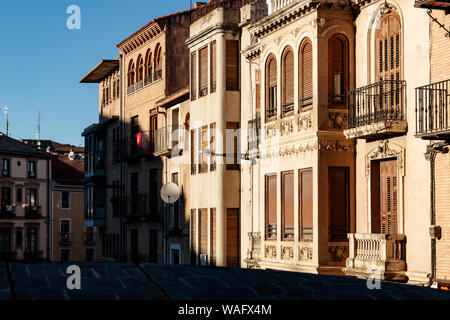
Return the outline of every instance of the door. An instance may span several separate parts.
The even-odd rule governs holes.
[[[138,230],[132,230],[130,231],[131,235],[131,261],[135,263],[138,263],[139,255],[138,235]]]
[[[227,267],[239,267],[240,262],[239,249],[239,209],[227,209]]]
[[[397,234],[397,204],[398,188],[397,165],[397,160],[389,160],[380,162],[380,225],[382,234]]]

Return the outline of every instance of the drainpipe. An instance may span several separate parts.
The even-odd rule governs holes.
[[[124,246],[123,223],[123,211],[124,207],[123,202],[123,192],[124,188],[123,179],[123,154],[124,132],[123,124],[124,120],[123,99],[124,92],[123,87],[123,55],[120,53],[119,64],[120,98],[119,132],[120,139],[121,143],[119,143],[120,161],[120,179],[119,186],[120,184],[119,197],[120,220],[120,224],[119,239],[120,240],[119,249],[120,261],[124,263]]]
[[[435,232],[440,228],[435,225],[436,221],[435,204],[435,159],[437,153],[448,153],[448,143],[436,143],[431,145],[427,146],[427,151],[425,157],[430,163],[430,226],[431,248],[431,272],[429,276],[429,280],[426,287],[431,287],[435,278],[436,274],[436,240],[440,238],[440,235]]]

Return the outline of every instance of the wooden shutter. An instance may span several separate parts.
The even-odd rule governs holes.
[[[308,240],[312,240],[313,224],[313,173],[311,169],[307,169],[299,171],[299,236],[299,240],[302,241]]]
[[[227,209],[227,266],[236,267],[240,266],[239,265],[239,209]]]
[[[298,70],[302,73],[299,77],[300,81],[300,105],[310,105],[313,94],[313,65],[312,48],[312,44],[308,39],[302,47],[301,56],[301,66]]]
[[[191,54],[191,100],[195,100],[196,99],[197,85],[197,78],[196,80],[197,74],[197,56],[196,52],[195,52]]]
[[[208,210],[206,209],[200,209],[199,212],[200,221],[199,225],[200,247],[200,254],[208,254]]]
[[[192,262],[194,263],[196,262],[196,258],[198,253],[197,248],[197,240],[198,238],[197,229],[196,210],[197,209],[192,209],[191,212],[191,244]]]
[[[282,99],[284,105],[289,105],[294,103],[294,56],[292,50],[288,49],[285,53],[283,60],[283,101]]]
[[[376,54],[377,68],[377,80],[400,80],[401,70],[400,71],[401,62],[400,64],[401,54],[401,47],[400,38],[401,26],[399,17],[397,13],[392,12],[384,17],[380,23],[380,26],[376,33],[376,40],[375,42],[377,46]]]
[[[330,167],[328,171],[328,178],[329,186],[328,190],[329,200],[329,212],[328,217],[329,225],[329,241],[346,241],[349,230],[349,170],[347,167]]]
[[[256,104],[255,102],[256,107],[256,111],[257,113],[260,112],[261,104],[261,73],[259,69],[256,69],[255,72],[255,84],[256,82],[255,89],[255,96]]]
[[[384,161],[380,163],[380,188],[381,196],[380,203],[381,233],[386,234],[397,234],[397,202],[398,192],[397,169],[397,160],[390,160],[388,161]]]
[[[201,149],[198,151],[200,152],[199,156],[201,161],[200,162],[199,169],[200,173],[207,172],[208,170],[208,157],[207,153],[200,151],[204,151],[207,150],[209,146],[208,135],[208,126],[203,126],[201,129],[201,138],[200,136],[201,142]]]
[[[210,163],[210,170],[213,171],[216,169],[216,154],[215,156],[216,150],[216,124],[214,123],[210,125],[210,146],[211,150]]]
[[[344,52],[345,44],[343,40],[339,37],[335,37],[329,40],[328,53],[329,64],[328,73],[329,95],[332,100],[338,100],[340,95],[344,94],[345,90],[344,85],[345,81],[344,66]]]
[[[208,47],[205,47],[199,50],[199,56],[199,96],[205,96],[208,92]]]
[[[283,172],[282,175],[282,220],[283,240],[293,240],[294,236],[294,174],[291,170],[291,172]]]
[[[276,239],[277,227],[277,178],[276,173],[272,175],[266,175],[265,188],[265,205],[266,227],[266,239]]]
[[[226,43],[226,91],[239,91],[239,67],[238,69],[239,63],[239,45],[238,41],[234,40],[227,40]]]
[[[225,137],[226,139],[226,143],[225,152],[227,153],[226,162],[226,170],[235,170],[239,169],[238,158],[237,160],[238,154],[238,135],[239,123],[235,122],[226,122],[226,133]],[[233,150],[233,154],[229,154],[231,150]]]
[[[210,245],[211,249],[211,257],[210,259],[211,265],[215,266],[216,264],[216,242],[217,244],[216,237],[216,210],[217,209],[214,208],[210,209],[210,235],[211,241]]]
[[[217,57],[216,50],[216,43],[215,41],[211,43],[211,49],[210,47],[211,53],[211,58],[210,56],[211,62],[210,72],[211,82],[211,87],[210,89],[211,93],[215,92],[216,90],[216,55]]]
[[[276,104],[276,98],[277,76],[277,64],[276,59],[273,55],[268,58],[266,69],[266,110],[272,110],[270,111],[276,110],[277,105]]]
[[[190,137],[191,135],[191,141],[190,145],[191,149],[191,174],[196,174],[196,161],[195,156],[196,152],[195,133],[195,132],[194,128],[191,132]]]

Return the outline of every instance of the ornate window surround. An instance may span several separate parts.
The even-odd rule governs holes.
[[[398,187],[398,197],[397,201],[398,205],[398,234],[404,234],[404,187],[405,165],[405,149],[401,146],[388,140],[382,140],[379,145],[368,152],[365,157],[365,170],[366,186],[367,190],[366,194],[367,198],[367,233],[371,233],[372,228],[371,223],[372,212],[371,207],[371,167],[372,161],[387,159],[396,159],[397,161]]]

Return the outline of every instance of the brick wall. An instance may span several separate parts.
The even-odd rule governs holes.
[[[437,23],[430,21],[431,35],[431,82],[433,83],[445,80],[450,79],[450,38],[445,37],[445,30],[439,27]],[[450,25],[450,14],[445,15],[444,11],[439,10],[435,10],[432,12],[432,16],[438,19],[439,22],[443,24],[447,27]]]
[[[450,154],[437,154],[436,159],[436,168],[435,166],[436,180],[435,184],[436,190],[436,224],[442,227],[442,238],[436,242],[437,248],[436,254],[437,270],[436,279],[448,279],[450,282]],[[450,42],[450,38],[446,40]]]

